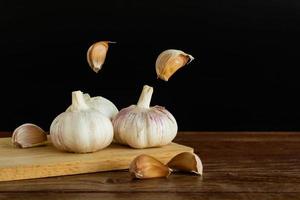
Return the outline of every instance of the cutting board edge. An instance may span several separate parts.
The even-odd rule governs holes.
[[[37,166],[32,165],[28,166],[23,166],[12,168],[0,168],[0,175],[0,182],[8,181],[23,180],[43,178],[51,177],[66,176],[70,175],[83,174],[100,172],[109,171],[124,170],[128,169],[129,164],[128,159],[124,161],[113,167],[102,167],[100,168],[95,166],[94,168],[88,169],[83,166],[88,164],[89,166],[97,164],[96,161],[91,161],[87,163],[81,163],[78,168],[75,163],[74,166],[69,166],[68,170],[72,169],[76,171],[68,171],[67,173],[63,171],[64,166],[69,163],[62,163],[61,170],[57,170],[61,167],[57,165],[41,166],[37,165]],[[168,162],[171,158],[173,156],[179,153],[184,152],[194,152],[194,149],[190,147],[176,143],[171,143],[176,145],[176,146],[181,148],[173,150],[166,155],[157,153],[155,153],[157,159],[164,163]],[[43,174],[36,174],[31,172],[34,171],[40,172],[41,170]],[[5,176],[1,176],[2,175],[7,173],[15,175],[11,176],[7,175]],[[46,169],[51,170],[47,173],[44,173]],[[40,166],[43,169],[39,169]],[[19,173],[13,173],[18,171]],[[149,155],[154,155],[153,153]],[[23,171],[21,174],[20,171]],[[133,157],[138,155],[134,155]],[[20,170],[18,168],[23,169]]]

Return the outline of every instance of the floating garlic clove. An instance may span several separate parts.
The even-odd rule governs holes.
[[[203,166],[201,161],[199,157],[194,153],[186,152],[182,152],[184,153],[181,153],[172,158],[167,164],[167,166],[171,168],[172,170],[179,171],[191,172],[196,174],[201,175],[203,174]]]
[[[12,138],[12,142],[14,146],[22,148],[26,148],[39,146],[44,145],[47,141],[47,135],[45,131],[41,128],[36,125],[30,123],[26,123],[16,128],[13,133]]]
[[[173,115],[167,110],[163,107],[157,106],[150,107],[150,103],[153,91],[152,87],[145,85],[143,89],[139,99],[137,105],[132,105],[126,108],[123,108],[116,116],[113,120],[114,132],[114,137],[115,141],[122,144],[126,144],[134,148],[147,148],[152,147],[163,146],[169,144],[175,137],[177,133],[178,128],[177,123]]]
[[[92,69],[94,72],[98,73],[105,61],[107,52],[109,47],[110,42],[111,43],[115,43],[116,42],[106,41],[102,41],[95,43],[89,47],[88,51],[87,52],[87,60],[89,65]]]
[[[159,161],[151,156],[143,154],[138,156],[131,162],[131,163],[129,167],[129,171],[132,176],[132,177],[140,179],[158,178],[161,177],[167,177],[170,175],[171,171],[169,168]]]
[[[189,64],[194,58],[193,56],[186,53],[180,50],[170,49],[162,52],[158,57],[156,61],[156,71],[158,78],[159,78],[165,81],[168,81],[171,76],[179,69],[187,64]]]

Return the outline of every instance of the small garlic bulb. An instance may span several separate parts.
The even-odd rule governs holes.
[[[111,121],[106,117],[99,112],[95,110],[90,108],[86,103],[84,99],[83,95],[81,91],[72,92],[72,104],[69,110],[62,113],[55,118],[51,125],[50,130],[51,139],[54,146],[58,149],[65,151],[79,153],[95,152],[108,146],[112,142],[113,138],[113,129]]]
[[[194,60],[194,57],[180,50],[170,49],[162,52],[158,57],[156,61],[156,71],[158,78],[159,78],[165,81],[168,81],[171,76],[179,69]]]
[[[132,105],[128,107],[121,110],[116,116],[113,120],[114,131],[115,137],[114,136],[115,141],[122,144],[126,144],[134,148],[143,148],[161,146],[169,144],[175,137],[177,133],[177,124],[175,119],[171,113],[167,111],[164,107],[159,106],[149,107],[153,91],[152,87],[145,85],[142,92],[137,105]]]
[[[90,97],[90,95],[86,93],[84,95],[84,99],[86,103],[89,107],[94,109],[98,111],[105,116],[112,120],[116,115],[119,112],[117,108],[112,102],[105,98],[100,96],[94,97]],[[69,106],[66,111],[70,111],[71,107],[72,106]]]
[[[95,43],[89,47],[88,51],[87,52],[87,60],[89,65],[92,69],[94,72],[98,73],[105,61],[107,52],[109,47],[108,43],[114,43],[116,42],[106,41],[101,41],[96,43]]]
[[[34,147],[39,146],[45,145],[47,141],[47,135],[45,131],[37,125],[29,123],[27,123],[20,126],[15,129],[12,135],[12,144],[17,147],[24,148]]]

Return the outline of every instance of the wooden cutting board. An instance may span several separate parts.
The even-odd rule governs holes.
[[[141,154],[148,154],[153,156],[164,163],[168,162],[175,155],[182,152],[193,152],[192,148],[174,143],[162,147],[143,149],[134,149],[124,146],[116,144],[112,144],[107,148],[94,153],[82,154],[68,153],[59,151],[53,147],[53,145],[49,142],[46,146],[24,149],[13,147],[11,143],[11,138],[0,138],[0,181],[4,181],[48,177],[96,172],[105,171],[127,169],[131,161],[137,156]]]

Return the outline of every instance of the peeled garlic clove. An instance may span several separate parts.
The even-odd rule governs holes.
[[[201,161],[199,157],[194,153],[186,152],[182,152],[184,153],[181,153],[172,158],[167,164],[167,166],[171,168],[172,170],[179,171],[191,172],[196,174],[201,175],[203,174],[203,166]]]
[[[26,123],[16,128],[13,133],[12,138],[12,142],[14,146],[22,148],[26,148],[44,145],[46,143],[47,139],[47,135],[45,131],[41,128],[36,125],[30,123]]]
[[[193,56],[186,53],[180,50],[170,49],[162,52],[158,57],[156,61],[156,71],[158,78],[159,78],[165,81],[168,81],[171,76],[180,68],[191,62],[194,58]]]
[[[89,65],[92,69],[94,72],[98,73],[105,61],[106,56],[109,46],[108,44],[110,43],[114,43],[116,42],[106,41],[102,41],[95,43],[89,47],[89,48],[87,52],[87,60]]]
[[[94,97],[90,97],[90,95],[86,93],[83,95],[86,105],[87,103],[89,107],[98,111],[105,116],[112,120],[117,114],[119,112],[116,106],[109,100],[103,97],[99,96]],[[71,107],[72,106],[69,106],[66,111],[70,111]]]
[[[163,177],[167,177],[170,175],[171,171],[169,168],[159,161],[151,156],[143,154],[138,156],[131,162],[131,163],[129,167],[129,171],[131,175],[135,178],[142,179],[156,178]]]

